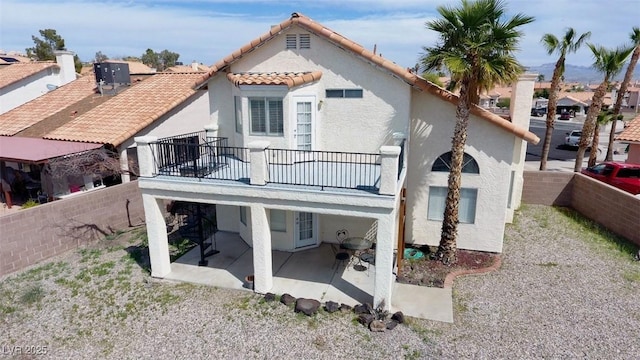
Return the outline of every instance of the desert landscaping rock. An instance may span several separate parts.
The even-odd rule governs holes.
[[[298,298],[295,305],[295,312],[301,312],[308,316],[311,316],[315,314],[321,305],[319,301],[314,299]]]
[[[270,302],[275,301],[276,299],[276,295],[272,293],[266,293],[264,296],[265,301]]]
[[[360,314],[359,316],[358,314],[357,320],[359,323],[367,327],[368,327],[371,322],[376,319],[375,318],[374,315],[370,314]]]
[[[325,309],[328,313],[332,313],[336,312],[340,310],[340,304],[337,303],[332,301],[327,301],[325,304]]]
[[[371,304],[365,303],[366,304],[362,304],[356,305],[353,309],[353,311],[357,314],[370,314],[373,312],[373,308]]]
[[[289,294],[286,293],[281,296],[280,301],[285,305],[289,306],[295,303],[297,299]]]
[[[347,304],[341,304],[340,307],[340,311],[343,312],[352,312],[353,309],[354,308]]]
[[[395,320],[390,320],[386,322],[386,329],[391,330],[395,329],[399,322]]]
[[[396,312],[391,316],[391,319],[396,321],[401,324],[404,323],[404,314],[400,311]]]
[[[385,322],[380,320],[372,320],[369,325],[369,329],[373,332],[384,332],[387,328]]]

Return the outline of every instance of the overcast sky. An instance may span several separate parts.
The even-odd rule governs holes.
[[[7,51],[16,50],[24,52],[25,48],[33,46],[32,35],[38,35],[39,29],[54,28],[65,40],[67,49],[76,52],[83,61],[91,61],[98,50],[112,58],[126,56],[141,56],[148,47],[158,52],[165,49],[181,54],[179,60],[186,64],[194,60],[209,66],[266,31],[271,26],[289,18],[292,12],[299,12],[371,50],[376,44],[378,52],[390,60],[407,67],[415,65],[424,46],[434,45],[436,34],[425,29],[424,22],[437,17],[436,7],[442,5],[457,5],[460,1],[440,0],[312,0],[296,1],[240,0],[157,0],[104,0],[100,1],[80,0],[0,0],[0,49]],[[557,55],[548,56],[539,42],[544,32],[561,36],[569,25],[579,32],[592,31],[591,42],[609,47],[615,47],[629,42],[629,34],[633,26],[640,26],[640,0],[509,0],[506,6],[511,15],[520,12],[536,18],[533,23],[523,27],[525,34],[517,56],[523,65],[532,66],[555,62]],[[588,66],[593,62],[590,51],[585,47],[576,54],[569,55],[567,63]]]

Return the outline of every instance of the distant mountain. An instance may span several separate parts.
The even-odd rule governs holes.
[[[565,64],[565,74],[564,72],[565,82],[576,82],[598,84],[602,81],[603,75],[591,67]],[[545,81],[551,81],[555,65],[554,63],[549,63],[536,66],[531,66],[527,67],[527,72],[540,74],[544,75]],[[633,78],[640,81],[640,62],[636,67]],[[626,65],[622,71],[614,80],[618,81],[622,81],[626,70]]]

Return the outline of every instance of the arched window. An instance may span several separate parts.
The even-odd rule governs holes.
[[[439,156],[435,161],[432,167],[432,171],[445,172],[449,172],[451,165],[451,158],[452,154],[450,151]],[[479,167],[477,163],[474,158],[466,153],[464,153],[463,158],[462,173],[466,173],[479,174]]]

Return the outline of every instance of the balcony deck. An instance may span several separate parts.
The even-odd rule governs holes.
[[[268,174],[267,183],[301,186],[324,189],[328,188],[360,190],[374,193],[378,192],[380,179],[380,164],[345,163],[326,161],[300,161],[287,164],[268,163]],[[178,177],[193,177],[212,180],[227,180],[236,181],[248,184],[251,177],[249,163],[241,160],[237,157],[232,155],[220,155],[210,158],[202,158],[185,163],[167,166],[158,169],[158,175]]]

